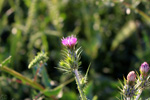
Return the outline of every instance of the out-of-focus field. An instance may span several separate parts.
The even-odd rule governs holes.
[[[91,62],[91,67],[88,76],[88,82],[93,85],[89,87],[89,93],[88,97],[91,98],[94,96],[98,96],[98,100],[117,100],[116,96],[120,98],[119,91],[117,87],[119,84],[118,79],[123,79],[123,76],[127,77],[126,76],[129,71],[134,70],[139,71],[140,64],[146,61],[150,63],[150,0],[0,0],[0,63],[4,60],[11,55],[12,57],[11,62],[6,66],[12,69],[31,79],[34,78],[32,73],[33,71],[32,69],[28,69],[28,65],[37,53],[41,51],[47,52],[49,58],[47,62],[46,69],[48,73],[48,76],[54,84],[53,87],[57,86],[72,77],[71,75],[66,75],[57,69],[56,68],[61,58],[61,51],[63,47],[61,43],[61,38],[71,35],[76,35],[78,39],[78,45],[82,47],[83,51],[81,55],[82,64],[80,70],[82,70],[82,74],[85,74],[88,67]],[[29,100],[34,98],[38,95],[38,91],[25,84],[16,82],[17,78],[7,73],[0,71],[0,98],[3,98],[5,100],[23,100],[28,98]],[[63,87],[62,95],[60,95],[60,100],[78,100],[79,96],[77,88],[75,82],[72,82],[67,85]],[[142,93],[143,99],[148,98],[150,91],[148,90]],[[48,100],[45,96],[41,94],[40,96]],[[41,78],[39,76],[38,80],[39,82]]]

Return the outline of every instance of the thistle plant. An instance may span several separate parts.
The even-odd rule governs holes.
[[[148,72],[149,72],[149,66],[147,62],[143,62],[145,63],[142,63],[139,69],[140,73],[140,76],[137,71],[137,76],[136,73],[133,71],[129,72],[129,74],[127,76],[127,81],[124,77],[124,83],[123,85],[120,81],[121,87],[122,88],[119,88],[121,91],[122,96],[123,94],[123,100],[139,100],[142,93],[142,91],[144,91],[146,89],[150,88],[150,76]]]
[[[65,37],[67,38],[62,38],[62,40],[61,41],[65,48],[63,49],[62,54],[64,58],[64,59],[59,62],[59,68],[57,68],[61,70],[65,72],[63,73],[71,73],[75,78],[78,90],[79,91],[81,100],[87,100],[86,96],[84,92],[85,82],[86,84],[87,75],[84,76],[86,77],[81,77],[81,73],[79,71],[79,66],[81,65],[80,56],[80,55],[82,51],[81,52],[81,47],[77,48],[76,49],[77,39],[76,37],[72,35],[73,36]]]

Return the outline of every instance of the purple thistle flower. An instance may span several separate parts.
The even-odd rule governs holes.
[[[142,76],[146,77],[149,70],[149,66],[147,62],[145,62],[141,64],[140,68],[140,72]]]
[[[77,38],[72,35],[73,36],[67,36],[69,37],[63,38],[61,40],[63,45],[69,48],[73,48],[76,44],[77,42]]]
[[[132,85],[133,85],[136,79],[136,75],[134,71],[130,71],[127,76],[127,84]]]

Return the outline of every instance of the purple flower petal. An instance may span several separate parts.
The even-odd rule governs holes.
[[[62,44],[67,47],[71,48],[76,45],[77,41],[77,38],[72,35],[73,36],[69,36],[65,38],[62,38]]]

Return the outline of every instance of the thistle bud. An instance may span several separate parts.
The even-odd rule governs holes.
[[[145,62],[141,64],[140,69],[141,76],[145,78],[147,75],[149,70],[149,66],[147,62]]]
[[[76,44],[77,42],[77,38],[73,36],[69,36],[65,38],[64,38],[61,40],[63,45],[69,48],[73,48]]]
[[[132,71],[128,73],[127,78],[127,84],[131,86],[133,86],[136,79],[136,75],[134,71]]]

